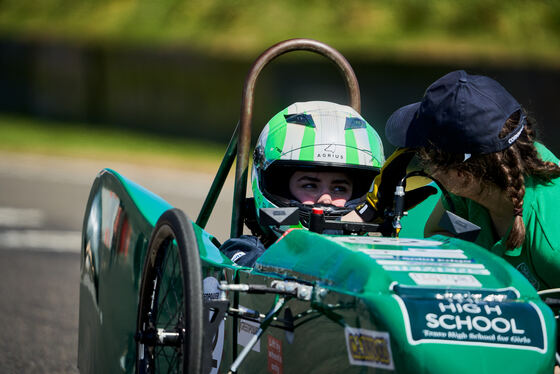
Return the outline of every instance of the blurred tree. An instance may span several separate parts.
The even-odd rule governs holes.
[[[83,43],[106,43],[146,45],[181,46],[210,53],[245,59],[277,41],[294,37],[310,37],[335,45],[344,53],[362,56],[366,58],[433,59],[455,61],[459,59],[498,60],[514,63],[539,63],[556,66],[560,65],[560,0],[355,0],[337,1],[333,0],[285,1],[229,0],[41,0],[35,1],[3,0],[0,4],[0,37],[73,39]]]

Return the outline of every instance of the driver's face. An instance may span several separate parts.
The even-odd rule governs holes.
[[[339,172],[328,172],[296,171],[291,177],[289,181],[289,189],[292,195],[303,204],[327,204],[339,207],[343,207],[352,194],[352,181],[345,173]]]

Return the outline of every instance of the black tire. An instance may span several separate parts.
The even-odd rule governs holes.
[[[137,321],[137,332],[136,373],[142,374],[155,373],[201,373],[203,356],[203,308],[201,271],[198,247],[192,225],[183,212],[177,209],[170,209],[162,214],[153,231],[149,243],[141,281]]]

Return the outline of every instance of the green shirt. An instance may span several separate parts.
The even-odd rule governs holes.
[[[481,231],[475,243],[504,258],[521,272],[533,285],[537,290],[560,287],[560,178],[553,179],[549,184],[533,177],[525,176],[525,192],[523,208],[523,219],[526,231],[523,246],[507,251],[505,245],[511,226],[504,237],[499,238],[494,229],[488,210],[477,203],[469,199],[450,194],[455,207],[455,213],[481,227]],[[534,143],[542,159],[560,164],[558,159],[542,144]]]

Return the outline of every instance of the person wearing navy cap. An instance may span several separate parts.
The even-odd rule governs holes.
[[[387,121],[385,130],[388,141],[398,147],[414,148],[424,170],[440,182],[450,193],[455,213],[481,227],[476,243],[503,257],[525,275],[537,290],[560,287],[560,187],[560,173],[559,160],[543,145],[535,140],[535,123],[507,90],[494,80],[485,76],[471,75],[460,69],[447,74],[428,87],[421,101],[403,107],[394,112]],[[444,200],[440,200],[426,224],[425,236],[444,231],[437,225],[445,208],[449,208]]]

